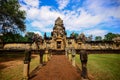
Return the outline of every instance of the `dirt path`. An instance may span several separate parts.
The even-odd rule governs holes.
[[[48,65],[43,66],[38,72],[35,77],[34,77],[30,80],[80,80],[80,74],[75,67],[73,67],[66,57],[67,56],[61,55],[53,55],[52,59],[46,64]]]

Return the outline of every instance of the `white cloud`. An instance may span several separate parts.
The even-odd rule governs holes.
[[[89,35],[100,36],[104,37],[105,34],[109,32],[107,30],[95,29],[89,29],[91,30],[87,30],[86,29],[85,34]]]
[[[95,1],[91,0],[86,0],[86,2],[84,2],[84,6],[86,6],[83,8],[88,9],[86,10],[92,14],[96,15],[100,15],[106,17],[112,16],[116,18],[120,18],[120,14],[119,16],[120,10],[120,0],[93,0]],[[113,4],[116,5],[114,4],[119,4],[119,6],[113,6]]]
[[[43,24],[42,24],[38,21],[34,21],[30,24],[35,27],[43,28]]]
[[[54,22],[56,18],[60,16],[63,19],[66,30],[73,31],[81,31],[87,29],[91,29],[89,30],[88,30],[84,33],[89,34],[96,35],[96,36],[100,35],[104,36],[103,35],[108,32],[106,30],[94,29],[93,28],[97,25],[105,21],[109,23],[109,17],[114,16],[112,17],[119,18],[120,18],[120,14],[119,16],[120,10],[120,6],[118,7],[110,7],[108,8],[103,6],[105,3],[105,1],[101,0],[93,0],[95,1],[87,0],[84,4],[84,6],[73,10],[62,10],[63,9],[68,5],[69,1],[70,0],[57,0],[57,2],[59,5],[59,9],[57,10],[54,9],[50,6],[44,6],[38,7],[39,5],[39,0],[36,0],[37,3],[30,3],[34,1],[35,0],[24,0],[27,5],[21,4],[22,5],[21,9],[24,9],[27,13],[27,19],[31,20],[31,21],[30,25],[34,28],[33,29],[37,27],[41,32],[51,32],[52,30],[53,25],[54,27]],[[59,10],[60,8],[61,10]]]
[[[27,11],[28,10],[26,5],[23,5],[21,4],[20,10],[24,10]]]
[[[67,29],[73,31],[71,30],[78,31],[79,31],[83,29],[90,28],[91,28],[98,24],[104,20],[104,19],[105,18],[100,15],[94,15],[94,16],[86,12],[85,10],[81,9],[80,12],[80,14],[76,14],[79,12],[76,13],[75,11],[68,12],[66,16],[65,17],[64,21]]]
[[[60,11],[62,9],[63,9],[68,5],[69,1],[70,0],[56,0],[59,6]]]
[[[40,35],[41,37],[42,35],[40,31],[32,31],[35,33]]]
[[[46,6],[42,6],[40,9],[40,15],[43,21],[44,20],[51,20],[49,21],[55,20],[58,16],[62,17],[63,16],[60,12],[55,10],[51,10],[52,8],[53,7]]]
[[[31,7],[39,7],[39,2],[40,4],[39,0],[23,0],[26,4],[27,5]]]
[[[32,20],[31,25],[34,27],[36,27],[40,29],[40,31],[45,32],[51,32],[52,30],[51,26],[52,27],[53,27],[55,19],[59,16],[62,17],[63,15],[58,12],[54,10],[53,11],[49,10],[52,8],[48,6],[43,6],[40,8],[32,8],[29,10],[27,12],[28,16],[27,14],[28,17],[26,18],[30,18],[28,19]]]
[[[39,13],[39,9],[35,8],[31,8],[27,10],[27,18],[34,20],[38,17]]]

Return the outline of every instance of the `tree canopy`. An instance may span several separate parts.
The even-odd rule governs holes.
[[[29,40],[25,37],[24,37],[18,33],[16,34],[11,33],[13,32],[8,32],[8,34],[7,32],[3,38],[4,42],[27,42]]]
[[[108,33],[104,36],[104,40],[107,41],[112,41],[113,38],[120,36],[119,34],[115,34],[110,32]]]
[[[87,37],[87,41],[92,41],[93,37],[93,35],[91,35]]]
[[[24,21],[26,17],[25,16],[25,11],[20,10],[20,5],[18,1],[19,0],[0,0],[0,33],[5,34],[9,32],[16,33],[18,33],[20,31],[25,31],[26,29],[25,22]]]
[[[96,36],[95,39],[95,41],[102,41],[102,37],[100,36]]]
[[[77,33],[72,32],[70,35],[71,39],[72,38],[78,39],[77,38],[79,34]]]
[[[36,34],[33,32],[28,32],[25,34],[25,38],[26,38],[28,42],[32,42],[34,40],[32,40],[34,35]]]

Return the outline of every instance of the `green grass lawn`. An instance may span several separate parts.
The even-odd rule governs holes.
[[[92,76],[94,80],[120,80],[120,54],[89,54],[88,59],[88,66],[87,64],[89,76]],[[14,58],[12,54],[6,56],[2,56],[2,58],[0,55],[0,60],[4,62],[5,61],[9,62],[10,61],[5,59],[9,58],[13,60],[20,60],[20,62],[21,64],[8,68],[1,68],[0,71],[0,80],[21,80],[23,75],[23,61],[24,55],[14,55]],[[35,57],[33,57],[31,61],[31,67],[30,65],[31,70],[29,71],[31,71],[39,65],[39,56]],[[81,68],[80,58],[79,60],[79,55],[76,55],[76,64],[77,62],[80,66]],[[4,65],[3,67],[5,67]]]
[[[0,80],[21,80],[23,76],[23,64],[24,54],[18,54],[20,55],[12,54],[7,54],[7,56],[0,56],[1,63],[2,62],[17,61],[20,63],[18,65],[17,62],[13,64],[16,64],[10,67],[9,66],[7,67],[3,65],[0,65],[0,66],[4,66],[0,68]],[[31,63],[29,64],[31,64],[30,67],[30,72],[36,68],[39,64],[39,56],[34,57],[36,56],[32,57]]]
[[[88,59],[88,65],[87,66],[89,75],[91,75],[94,79],[95,80],[120,80],[120,54],[89,54]],[[76,58],[76,63],[81,64],[80,62],[79,55],[77,55]]]

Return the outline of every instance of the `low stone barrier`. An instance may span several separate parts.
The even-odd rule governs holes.
[[[33,50],[37,49],[37,45],[34,43],[30,44],[32,43],[4,43],[4,45],[3,49],[8,50],[16,50],[14,49],[19,50],[29,49],[32,48]]]

